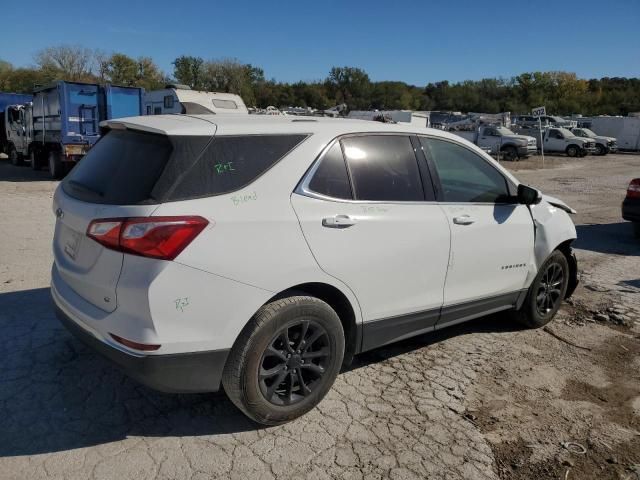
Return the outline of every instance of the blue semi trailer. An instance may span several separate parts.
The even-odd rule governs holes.
[[[87,152],[100,138],[100,121],[110,119],[141,115],[144,89],[135,87],[127,87],[63,81],[58,81],[50,85],[35,89],[31,114],[33,131],[28,150],[32,167],[37,170],[48,164],[50,174],[55,178],[62,178]]]

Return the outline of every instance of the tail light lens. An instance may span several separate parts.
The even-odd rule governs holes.
[[[172,260],[178,256],[209,223],[206,219],[198,216],[180,216],[178,217],[154,217],[132,218],[99,219],[91,222],[87,230],[87,236],[91,238],[107,248],[132,254],[147,257],[166,260]]]
[[[640,178],[636,178],[631,181],[628,187],[627,194],[627,198],[640,198]]]

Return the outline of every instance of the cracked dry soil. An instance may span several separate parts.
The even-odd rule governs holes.
[[[640,463],[640,332],[638,324],[640,281],[640,245],[620,218],[620,204],[629,179],[640,174],[640,156],[614,155],[573,160],[550,158],[546,169],[539,169],[538,159],[512,165],[520,179],[564,200],[580,211],[575,219],[580,237],[576,248],[583,279],[571,305],[565,305],[550,329],[576,347],[541,330],[523,331],[500,316],[490,316],[434,334],[422,336],[358,356],[317,409],[288,425],[260,429],[237,412],[224,395],[163,395],[136,384],[70,336],[53,316],[47,287],[51,256],[49,247],[54,221],[49,205],[56,183],[48,180],[46,173],[0,164],[0,479],[123,479],[297,478],[384,479],[540,479],[639,478],[633,469]],[[618,307],[630,319],[627,326],[591,321],[595,313]],[[577,456],[561,446],[567,440],[584,446],[587,453]]]

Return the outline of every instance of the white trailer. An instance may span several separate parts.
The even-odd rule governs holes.
[[[618,150],[631,150],[636,151],[640,150],[640,117],[631,116],[623,117],[597,117],[583,118],[579,119],[580,125],[592,130],[597,134],[602,136],[613,137],[617,138],[617,146]]]
[[[168,85],[163,89],[146,92],[143,101],[145,115],[152,115],[180,113],[185,114],[207,114],[211,113],[238,114],[248,114],[248,110],[240,96],[235,94],[192,90],[188,86],[180,85]]]

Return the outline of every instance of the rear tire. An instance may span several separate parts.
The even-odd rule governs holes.
[[[243,330],[233,346],[223,373],[222,383],[229,398],[243,413],[256,422],[266,425],[278,425],[294,419],[308,412],[320,402],[334,383],[342,364],[345,345],[343,328],[338,315],[328,304],[316,298],[307,296],[293,296],[274,301],[260,308]]]
[[[35,150],[31,150],[30,155],[30,161],[32,170],[40,170],[42,167],[41,154]]]
[[[60,152],[56,151],[51,151],[48,156],[49,170],[50,174],[53,178],[58,180],[64,177],[65,173],[65,168],[62,161]]]
[[[570,273],[567,259],[561,251],[555,250],[543,263],[529,289],[523,305],[514,315],[516,321],[529,328],[538,328],[544,326],[553,319],[566,295]]]

